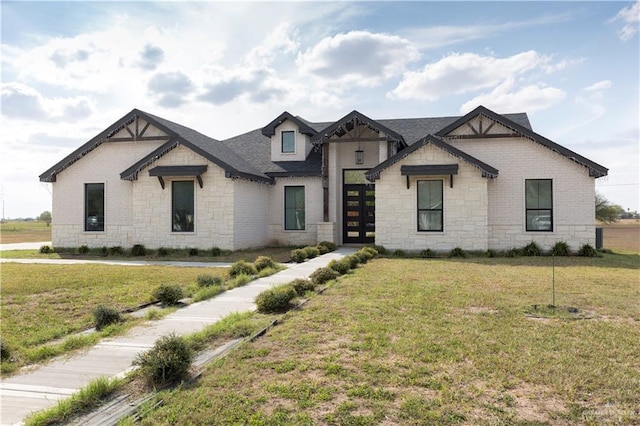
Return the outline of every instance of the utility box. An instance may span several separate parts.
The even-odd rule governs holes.
[[[603,228],[595,228],[596,234],[596,249],[602,249],[603,247]]]

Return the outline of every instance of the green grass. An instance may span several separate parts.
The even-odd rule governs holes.
[[[37,221],[25,221],[9,220],[4,222],[0,221],[0,244],[18,243],[27,242],[34,242],[51,241],[51,226],[47,226],[45,222]]]
[[[181,268],[162,266],[139,266],[135,267],[107,265],[32,265],[6,263],[2,265],[2,285],[0,292],[2,303],[0,318],[2,325],[2,339],[12,349],[13,363],[2,362],[2,372],[7,373],[19,366],[46,358],[44,354],[52,353],[59,354],[61,349],[41,346],[52,341],[89,328],[94,325],[93,311],[100,303],[122,310],[134,308],[153,299],[152,292],[160,284],[178,284],[189,294],[196,288],[195,282],[198,275],[204,272],[203,268]],[[208,268],[206,273],[222,276],[226,274],[226,269]]]
[[[534,305],[546,306],[551,302],[551,258],[425,260],[405,259],[379,259],[362,266],[313,299],[264,336],[211,365],[196,386],[159,394],[163,406],[143,412],[142,424],[473,424],[636,424],[640,402],[640,356],[637,344],[640,339],[639,256],[606,255],[597,259],[570,258],[556,259],[556,305],[593,312],[591,319],[576,319],[567,317],[531,318],[525,312]]]

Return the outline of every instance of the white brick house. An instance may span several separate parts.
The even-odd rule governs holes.
[[[53,245],[58,247],[105,246],[187,247],[237,249],[279,244],[305,245],[327,240],[340,244],[376,243],[390,249],[447,251],[458,246],[466,250],[509,249],[534,241],[547,249],[558,241],[566,241],[572,248],[595,243],[594,203],[595,179],[607,175],[608,169],[533,132],[525,113],[501,115],[480,106],[463,117],[374,120],[354,111],[334,123],[312,123],[285,112],[264,127],[223,141],[215,140],[194,130],[135,109],[41,175],[40,181],[53,183]]]

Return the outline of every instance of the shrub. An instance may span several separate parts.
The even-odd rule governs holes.
[[[242,274],[252,276],[257,274],[256,267],[252,264],[244,260],[240,260],[232,264],[229,271],[229,276],[232,278]]]
[[[312,291],[315,289],[315,285],[311,280],[305,279],[296,279],[289,283],[294,289],[297,294],[301,296],[305,294],[308,291]]]
[[[323,284],[331,280],[335,279],[339,276],[338,272],[337,272],[330,268],[326,267],[316,269],[310,276],[310,279],[317,285]]]
[[[495,258],[497,255],[496,251],[492,249],[488,249],[486,252],[486,256],[490,258]]]
[[[258,312],[265,313],[283,312],[289,309],[291,301],[296,297],[296,291],[292,285],[284,285],[276,287],[264,291],[257,296],[256,303]]]
[[[327,250],[327,252],[335,251],[337,247],[335,246],[337,245],[332,242],[327,241],[323,241],[319,243],[318,242],[318,246],[322,246],[326,248]]]
[[[521,256],[521,250],[517,248],[512,248],[505,252],[505,256],[511,258],[513,258]]]
[[[160,247],[158,250],[158,256],[163,257],[168,255],[168,249],[164,247]]]
[[[325,246],[320,244],[315,247],[318,249],[320,255],[322,255],[330,252],[330,250]]]
[[[458,247],[456,247],[449,252],[448,257],[451,258],[466,258],[466,254],[464,250],[462,248]]]
[[[377,251],[377,253],[381,255],[385,255],[388,254],[388,250],[383,246],[379,245],[374,245],[372,248]]]
[[[332,270],[336,272],[341,275],[348,273],[351,268],[349,262],[344,261],[344,259],[339,259],[341,260],[332,259],[327,266]]]
[[[309,246],[304,248],[305,253],[307,258],[310,259],[317,257],[320,253],[318,248],[313,246]]]
[[[5,361],[9,360],[11,356],[11,351],[8,345],[2,340],[0,340],[0,360]]]
[[[402,258],[406,257],[406,253],[405,251],[400,249],[395,249],[391,254],[393,257]]]
[[[140,244],[136,244],[132,246],[131,254],[134,256],[145,256],[146,254],[146,249],[144,245]]]
[[[44,245],[40,247],[39,252],[43,254],[47,254],[52,252],[52,248],[51,247],[47,245]]]
[[[598,257],[598,253],[596,249],[590,245],[589,244],[585,244],[579,249],[578,254],[579,256],[588,257]]]
[[[218,247],[215,246],[211,248],[210,251],[211,256],[216,257],[221,255],[222,254],[222,250]]]
[[[105,257],[108,256],[109,252],[109,249],[105,246],[104,246],[100,248],[100,255]]]
[[[350,269],[355,269],[361,262],[360,258],[355,254],[351,254],[351,255],[346,256],[340,261],[346,261],[349,265]]]
[[[570,255],[570,251],[569,247],[567,243],[563,241],[559,241],[557,242],[556,242],[552,249],[552,254],[555,256],[568,256]]]
[[[522,254],[525,256],[540,256],[541,252],[540,246],[535,242],[533,240],[532,242],[522,248]]]
[[[370,254],[372,259],[373,258],[375,257],[379,254],[378,250],[373,247],[369,246],[365,246],[359,251],[364,252],[365,252]]]
[[[356,252],[349,256],[357,258],[359,264],[366,264],[370,258],[371,258],[369,253],[362,251],[360,251]]]
[[[117,309],[103,305],[99,305],[98,307],[94,309],[93,314],[95,322],[95,329],[100,330],[109,325],[123,321],[120,313]]]
[[[112,255],[124,255],[124,249],[120,246],[113,246],[109,248],[109,254]]]
[[[430,249],[423,249],[425,250],[421,250],[418,255],[421,258],[431,258],[436,256],[434,255],[436,255],[434,251]]]
[[[78,249],[78,253],[81,254],[85,254],[89,253],[89,247],[86,245],[81,245]],[[106,247],[101,248],[106,252]],[[106,253],[105,254],[106,256]]]
[[[170,306],[171,305],[176,305],[183,297],[183,291],[181,287],[177,285],[172,285],[162,284],[154,290],[153,295],[158,300],[164,305]]]
[[[272,268],[276,268],[276,263],[272,258],[265,256],[259,256],[254,262],[254,266],[257,271],[259,272],[263,270],[263,269]]]
[[[185,340],[173,333],[159,339],[150,350],[136,356],[133,362],[133,366],[138,366],[143,376],[153,385],[161,385],[165,383],[180,380],[186,376],[193,359],[193,353]]]
[[[222,285],[223,281],[221,277],[207,274],[202,274],[204,275],[198,275],[197,278],[197,284],[201,287],[218,286]]]
[[[291,260],[297,263],[303,263],[307,256],[306,251],[302,249],[295,249],[291,251]]]
[[[198,256],[199,252],[199,249],[197,248],[188,248],[188,255],[191,256]]]

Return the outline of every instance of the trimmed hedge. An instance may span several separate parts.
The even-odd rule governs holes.
[[[252,264],[244,260],[240,260],[232,264],[229,271],[229,275],[232,279],[239,275],[247,275],[252,276],[257,274],[256,267]]]
[[[311,280],[305,279],[296,279],[289,283],[294,289],[299,296],[304,295],[307,291],[311,291],[315,290],[316,285]]]
[[[310,278],[316,285],[320,285],[332,280],[338,278],[339,273],[327,267],[322,267],[313,272],[310,276]]]
[[[287,311],[290,308],[291,302],[297,295],[296,291],[292,285],[287,284],[266,290],[259,294],[256,298],[256,303],[258,312],[265,313],[274,313]]]
[[[297,263],[302,263],[307,257],[306,251],[303,249],[295,249],[291,251],[291,260]]]
[[[327,267],[341,275],[347,274],[351,268],[349,262],[344,261],[344,259],[339,259],[341,260],[332,259],[327,266]]]
[[[254,266],[258,273],[264,269],[271,268],[276,268],[276,265],[277,266],[275,261],[269,257],[265,256],[259,256],[254,262]]]

